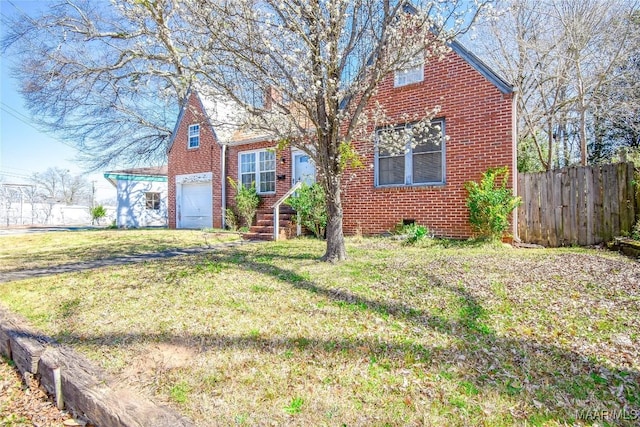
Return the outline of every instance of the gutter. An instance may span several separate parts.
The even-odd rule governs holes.
[[[222,145],[221,166],[221,194],[222,202],[221,200],[222,214],[222,229],[226,229],[226,187],[227,183],[226,174],[226,154],[227,144],[223,143]]]
[[[141,175],[127,174],[111,173],[107,172],[102,175],[116,187],[115,180],[134,181],[157,182],[168,182],[168,177],[159,175]]]
[[[518,196],[518,172],[517,165],[518,167],[517,158],[518,154],[517,145],[518,141],[517,134],[518,128],[517,105],[519,92],[516,90],[513,91],[512,112],[513,121],[512,126],[512,147],[513,151],[512,162],[512,190],[514,196]],[[516,207],[513,212],[512,217],[512,233],[514,241],[519,242],[520,240],[518,232],[518,208]]]

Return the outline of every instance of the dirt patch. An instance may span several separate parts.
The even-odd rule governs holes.
[[[170,370],[186,367],[192,363],[197,354],[197,349],[186,344],[180,343],[154,343],[143,347],[131,361],[118,377],[119,380],[132,383],[142,382],[143,378],[153,377],[160,373],[166,372]]]

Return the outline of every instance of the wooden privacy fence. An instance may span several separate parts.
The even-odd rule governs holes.
[[[518,174],[518,192],[523,201],[518,210],[518,231],[520,239],[524,242],[553,247],[572,245],[591,245],[608,241],[624,232],[629,232],[633,227],[638,206],[635,195],[633,162],[599,166],[571,167],[540,173]]]

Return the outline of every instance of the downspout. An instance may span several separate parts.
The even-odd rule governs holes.
[[[227,146],[225,142],[222,144],[221,167],[221,177],[222,181],[221,186],[221,195],[222,199],[221,203],[222,209],[222,230],[226,229],[226,181],[227,183],[226,174],[226,150]]]
[[[514,197],[518,195],[518,164],[517,160],[518,152],[517,148],[518,138],[517,139],[518,128],[517,105],[519,92],[514,88],[512,100],[512,148],[513,152],[512,159],[512,189]],[[517,207],[513,210],[512,217],[512,230],[513,240],[516,242],[520,242],[518,231],[518,209]]]

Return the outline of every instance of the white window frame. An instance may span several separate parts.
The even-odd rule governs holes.
[[[238,152],[238,184],[242,186],[242,156],[254,154],[254,171],[243,173],[246,174],[250,173],[253,174],[257,193],[262,195],[269,194],[276,194],[277,176],[276,177],[277,163],[275,148],[270,149],[262,149]],[[261,185],[261,173],[273,172],[274,176],[274,191],[260,191]],[[260,153],[265,153],[267,152],[272,153],[274,157],[274,169],[272,170],[267,169],[262,171],[261,168]]]
[[[395,70],[394,75],[394,87],[400,87],[424,81],[424,55],[422,53],[416,57],[404,68]]]
[[[380,166],[379,161],[378,136],[382,129],[379,129],[376,133],[374,160],[374,186],[380,188],[416,186],[436,186],[446,184],[446,154],[445,119],[435,119],[431,121],[431,125],[439,125],[441,130],[441,140],[440,144],[441,150],[441,178],[439,181],[422,182],[414,182],[413,175],[413,148],[408,140],[404,155],[404,183],[380,184],[379,181]],[[393,129],[400,129],[410,127],[412,124],[393,127]],[[416,153],[419,154],[426,154],[424,153]]]
[[[190,149],[194,149],[199,148],[200,144],[200,125],[198,124],[191,124],[188,128],[188,148]]]
[[[145,208],[148,210],[160,210],[161,206],[161,196],[160,192],[145,192]],[[150,206],[151,203],[151,208]]]

